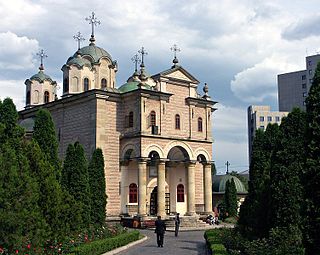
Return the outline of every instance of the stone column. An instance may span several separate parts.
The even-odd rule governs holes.
[[[204,186],[204,210],[206,213],[207,214],[211,214],[212,212],[212,179],[211,164],[209,163],[204,163],[203,166],[204,171],[203,175],[204,181],[203,180]]]
[[[161,216],[163,219],[166,215],[165,208],[165,161],[161,160],[158,165],[157,187],[157,214]]]
[[[195,162],[188,162],[187,165],[187,215],[191,216],[194,215],[195,215]]]
[[[128,213],[126,205],[128,204],[128,192],[129,192],[127,180],[128,178],[128,166],[127,162],[121,162],[120,168],[121,174],[121,185],[120,189],[121,196],[120,194],[121,200],[121,210],[123,214],[124,214]]]
[[[147,192],[146,185],[146,177],[147,179],[146,171],[146,167],[147,161],[144,159],[139,159],[138,162],[138,214],[142,216],[145,216],[146,214],[146,190]]]

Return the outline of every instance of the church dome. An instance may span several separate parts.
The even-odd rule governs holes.
[[[87,66],[90,68],[92,67],[91,63],[90,61],[86,59],[81,57],[82,56],[77,55],[76,57],[69,58],[67,62],[67,65],[76,65],[80,67]]]
[[[50,81],[48,82],[53,82],[53,81],[50,76],[46,75],[42,69],[40,69],[39,72],[31,77],[30,80],[36,80],[40,82],[41,83],[42,83],[46,80]]]
[[[220,176],[217,178],[214,177],[213,184],[213,192],[219,192],[223,193],[225,192],[226,184],[229,179],[230,182],[233,178],[236,187],[237,193],[247,193],[247,192],[244,185],[240,179],[235,176],[229,175],[231,174],[225,174],[227,175]]]
[[[106,51],[103,49],[92,44],[92,45],[87,46],[83,47],[76,52],[73,56],[73,58],[76,58],[79,53],[82,57],[85,56],[90,56],[92,60],[93,63],[97,63],[102,58],[108,58],[112,63],[112,58],[110,54]]]
[[[120,92],[121,93],[125,93],[131,91],[137,90],[139,87],[140,81],[130,81],[126,83],[119,87],[118,89]],[[152,90],[152,87],[151,86],[147,84],[143,84],[142,87],[144,89]]]

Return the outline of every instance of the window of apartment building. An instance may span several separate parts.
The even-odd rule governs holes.
[[[267,118],[268,122],[271,122],[272,120],[272,116],[268,116]]]
[[[303,101],[303,105],[306,106],[306,101]]]
[[[260,122],[264,122],[264,116],[260,116]]]
[[[181,184],[180,183],[177,187],[177,202],[184,202],[184,186]]]
[[[264,126],[260,126],[259,129],[264,130]]]
[[[302,85],[302,89],[306,89],[307,85],[306,87],[306,83],[303,83]]]
[[[128,125],[129,127],[133,127],[133,114],[132,110],[129,114]]]
[[[312,66],[312,61],[310,59],[308,62],[308,66]]]
[[[198,132],[203,132],[203,122],[201,117],[199,117],[198,120]]]
[[[306,80],[306,75],[303,75],[301,76],[302,80]]]
[[[135,183],[131,183],[129,186],[129,203],[137,203],[138,192],[137,191],[137,185]]]
[[[180,130],[180,116],[181,115],[177,114],[175,116],[175,129]]]
[[[312,76],[312,69],[311,69],[308,71],[310,76],[311,74]]]
[[[303,92],[303,97],[307,97],[307,92]]]
[[[309,80],[310,85],[313,81],[313,79],[309,79]]]
[[[276,122],[280,122],[280,117],[278,116],[276,116],[275,119]]]

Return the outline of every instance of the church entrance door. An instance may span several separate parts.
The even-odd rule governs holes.
[[[150,215],[157,215],[157,185],[153,190],[150,197]]]

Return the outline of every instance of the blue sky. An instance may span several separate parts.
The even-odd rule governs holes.
[[[93,10],[102,24],[96,28],[96,44],[108,51],[118,62],[117,85],[122,85],[132,73],[134,68],[131,58],[143,45],[149,53],[145,61],[148,73],[154,74],[170,67],[173,56],[170,50],[173,44],[177,44],[181,50],[178,54],[179,63],[200,81],[199,93],[205,82],[209,84],[209,93],[214,100],[219,102],[213,120],[213,133],[215,141],[213,149],[213,158],[220,173],[225,172],[225,162],[229,160],[231,170],[241,171],[248,169],[247,127],[246,108],[252,104],[270,104],[273,110],[277,110],[277,74],[292,71],[304,69],[306,55],[316,54],[320,48],[320,13],[318,9],[318,1],[313,0],[303,1],[258,1],[238,0],[217,1],[139,0],[141,1],[125,0],[112,1],[108,0],[76,1],[58,0],[11,0],[0,2],[0,98],[12,97],[19,109],[23,109],[25,89],[24,81],[37,72],[39,64],[36,53],[43,48],[48,56],[45,60],[45,72],[61,85],[62,79],[61,68],[66,61],[77,49],[77,42],[72,38],[79,30],[87,40],[81,44],[87,45],[91,30],[85,19]]]

